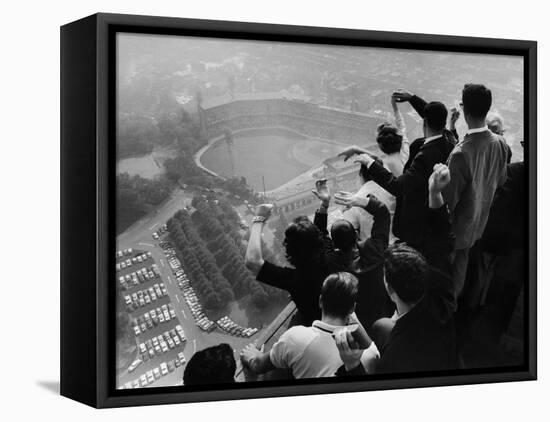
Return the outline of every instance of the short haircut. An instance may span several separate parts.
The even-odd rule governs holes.
[[[235,377],[236,365],[233,350],[228,344],[223,343],[199,351],[194,354],[189,361],[184,371],[183,377],[184,385],[199,385],[221,383],[231,383],[235,382],[234,375]]]
[[[285,238],[283,244],[285,248],[286,255],[288,262],[297,268],[303,268],[310,265],[318,265],[323,251],[324,244],[322,234],[318,228],[311,222],[307,216],[299,216],[290,224],[285,231]]]
[[[409,304],[416,303],[424,295],[429,271],[428,265],[421,253],[404,243],[400,243],[389,246],[385,252],[384,263],[385,280],[387,284],[392,287],[401,300]]]
[[[352,249],[356,244],[357,240],[357,234],[355,229],[352,223],[345,219],[339,219],[334,222],[331,227],[331,237],[335,248],[344,251],[348,251]]]
[[[427,104],[424,109],[424,119],[427,126],[431,129],[435,131],[440,131],[445,128],[448,114],[448,111],[443,103],[434,101]]]
[[[466,84],[463,89],[462,94],[462,101],[465,113],[475,118],[484,119],[491,108],[492,102],[492,94],[490,89],[480,84]]]
[[[324,281],[321,290],[321,295],[320,297],[322,309],[324,313],[331,316],[345,318],[353,311],[358,292],[358,281],[355,276],[347,272],[340,272],[329,275]]]
[[[403,137],[396,126],[392,124],[388,123],[381,123],[377,128],[377,136],[376,140],[381,150],[386,154],[398,153],[401,149]]]

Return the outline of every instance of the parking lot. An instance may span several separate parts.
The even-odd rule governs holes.
[[[175,380],[182,378],[182,371],[186,361],[183,351],[187,343],[187,338],[176,314],[174,306],[171,301],[157,265],[154,260],[151,252],[128,248],[124,250],[117,251],[117,275],[124,300],[124,305],[131,317],[132,328],[138,344],[138,355],[125,372],[118,376],[118,388],[133,388],[154,386],[168,383],[172,385]]]
[[[148,312],[165,304],[172,304],[177,320],[184,330],[187,341],[182,353],[186,361],[190,359],[194,352],[221,343],[229,343],[233,348],[239,366],[238,354],[244,347],[255,340],[262,330],[249,337],[236,336],[228,333],[219,328],[209,332],[204,330],[197,325],[193,313],[197,307],[192,302],[188,303],[185,290],[180,287],[169,262],[169,258],[160,246],[166,234],[157,237],[153,236],[177,210],[190,205],[192,196],[182,191],[176,191],[173,197],[157,210],[146,216],[117,237],[117,249],[123,250],[130,248],[150,254],[150,258],[136,265],[122,269],[116,273],[117,283],[120,283],[120,277],[131,273],[142,267],[150,267],[155,264],[160,276],[150,281],[129,288],[123,295],[132,295],[145,287],[152,287],[156,284],[164,283],[167,295],[157,299],[133,312],[132,317],[138,318]],[[135,380],[158,366],[160,371],[160,363],[176,359],[182,346],[142,363],[131,372],[125,371],[118,374],[117,385],[123,388],[129,382],[133,385]],[[183,375],[183,365],[157,380],[152,384],[147,383],[147,387],[182,385]],[[168,329],[176,328],[177,323],[171,320],[148,329],[138,335],[138,345],[161,334]],[[117,263],[121,262],[122,258],[117,258]],[[146,301],[146,295],[143,293],[143,300]],[[149,298],[152,298],[149,290]]]

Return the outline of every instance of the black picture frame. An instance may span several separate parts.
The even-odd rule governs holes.
[[[110,14],[99,13],[61,27],[61,375],[61,395],[98,408],[313,394],[528,380],[535,380],[537,375],[536,298],[536,229],[537,43],[528,41],[326,28]],[[118,32],[201,36],[206,37],[297,42],[441,51],[515,55],[524,57],[524,93],[525,161],[527,165],[528,218],[529,232],[527,249],[528,271],[524,294],[526,314],[525,323],[525,363],[517,367],[479,370],[459,370],[436,376],[419,373],[395,376],[371,376],[368,380],[357,378],[252,383],[210,388],[161,387],[152,389],[116,390],[114,383],[114,293],[108,282],[114,273],[115,232],[114,228],[115,120],[114,36]]]

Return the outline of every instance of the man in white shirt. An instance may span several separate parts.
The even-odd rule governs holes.
[[[323,284],[319,301],[323,319],[314,321],[311,327],[295,326],[286,331],[273,346],[269,352],[259,351],[253,343],[248,346],[241,352],[241,358],[243,365],[256,374],[264,373],[276,368],[290,370],[294,378],[313,378],[334,376],[339,367],[343,365],[334,338],[335,333],[344,328],[358,324],[353,316],[358,289],[358,281],[352,274],[345,272],[341,272],[329,275]],[[378,354],[373,342],[367,339],[369,353]]]

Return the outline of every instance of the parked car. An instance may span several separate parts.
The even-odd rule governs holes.
[[[172,349],[176,347],[174,341],[173,342],[172,338],[168,338],[167,341],[169,348]]]
[[[148,380],[147,382],[146,376],[145,374],[141,375],[140,380],[139,378],[141,386],[144,387],[148,385]]]
[[[128,368],[128,372],[133,372],[142,362],[142,360],[141,359],[137,359],[133,361]]]

